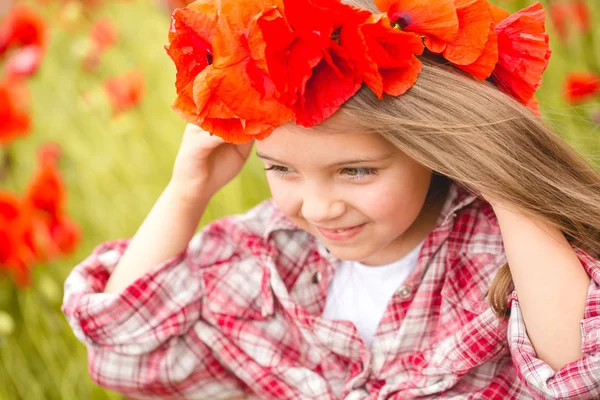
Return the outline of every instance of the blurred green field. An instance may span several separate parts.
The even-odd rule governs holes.
[[[174,82],[175,68],[163,49],[169,25],[168,13],[157,4],[147,1],[106,2],[69,31],[57,21],[58,3],[34,4],[50,21],[50,48],[37,75],[29,82],[33,108],[33,128],[27,136],[12,143],[7,150],[13,160],[7,180],[0,181],[0,188],[22,193],[35,167],[35,156],[38,146],[49,141],[59,142],[64,152],[60,166],[68,191],[68,213],[83,230],[83,240],[76,253],[67,258],[34,268],[32,289],[20,290],[8,279],[0,279],[0,399],[117,399],[121,396],[97,387],[88,377],[85,347],[75,339],[60,310],[64,280],[74,265],[87,256],[101,242],[133,235],[167,183],[185,124],[169,107],[175,96]],[[600,123],[590,121],[600,109],[598,100],[575,107],[568,107],[559,94],[563,78],[568,71],[598,69],[600,52],[600,28],[566,46],[552,40],[553,55],[542,86],[537,95],[546,121],[569,142],[592,161],[597,162],[600,154]],[[221,216],[245,211],[270,195],[258,158],[252,156],[243,173],[213,198],[199,227]],[[103,80],[131,69],[140,69],[146,81],[146,95],[138,108],[114,117],[101,89]],[[96,73],[88,73],[81,68],[81,55],[86,46],[86,36],[92,21],[106,16],[114,22],[119,34],[118,43],[106,53]],[[497,2],[514,12],[530,1]],[[593,12],[592,21],[600,21],[600,3],[594,0],[589,0]]]

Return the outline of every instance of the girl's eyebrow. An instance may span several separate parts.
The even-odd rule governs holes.
[[[385,160],[390,158],[394,155],[392,153],[374,157],[363,157],[355,159],[339,161],[330,164],[326,167],[332,167],[344,165],[361,163],[370,162],[377,162]],[[274,158],[257,152],[256,154],[259,158],[263,159],[282,164],[290,164],[285,162],[278,160]]]

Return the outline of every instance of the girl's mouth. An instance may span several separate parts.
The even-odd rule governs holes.
[[[326,229],[318,227],[317,228],[322,235],[326,238],[330,240],[337,241],[346,240],[352,238],[358,234],[367,223],[363,223],[363,224],[348,228],[332,230],[333,229]]]

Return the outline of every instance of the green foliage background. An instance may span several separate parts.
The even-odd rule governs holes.
[[[68,213],[83,230],[83,241],[77,252],[68,258],[34,268],[32,289],[18,290],[9,279],[0,279],[0,399],[116,399],[122,397],[98,387],[88,377],[85,347],[75,339],[60,310],[64,280],[73,267],[87,256],[101,242],[133,235],[167,183],[185,124],[170,108],[174,95],[175,68],[163,49],[169,25],[169,15],[155,3],[140,1],[108,2],[69,31],[57,23],[58,4],[36,5],[49,19],[51,30],[50,48],[39,72],[30,82],[34,120],[33,128],[28,136],[15,142],[8,148],[13,162],[8,179],[0,182],[0,188],[22,193],[35,167],[35,154],[38,146],[49,141],[59,142],[64,151],[60,166],[68,190]],[[599,70],[600,28],[586,36],[580,36],[565,46],[552,39],[553,56],[538,96],[546,121],[569,142],[593,162],[600,153],[599,125],[590,121],[590,116],[600,108],[597,101],[575,108],[566,106],[559,93],[565,72],[575,70]],[[251,157],[243,172],[213,198],[199,227],[221,216],[242,212],[270,195],[257,157]],[[114,117],[101,91],[102,80],[130,69],[140,69],[146,81],[146,95],[141,105],[130,112]],[[119,30],[119,42],[104,57],[98,71],[93,74],[81,69],[81,55],[86,45],[86,36],[92,21],[108,16]],[[497,3],[514,12],[532,2],[518,1]],[[600,7],[597,1],[589,0],[593,12],[592,21],[600,20]]]

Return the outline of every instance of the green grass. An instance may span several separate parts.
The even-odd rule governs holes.
[[[38,266],[33,270],[33,288],[19,291],[8,279],[0,279],[0,333],[0,363],[0,399],[114,399],[122,397],[96,386],[88,377],[85,347],[75,339],[60,310],[63,282],[74,265],[86,257],[101,242],[133,235],[167,183],[185,125],[170,108],[174,95],[174,67],[163,49],[169,24],[168,15],[148,1],[113,2],[96,12],[92,17],[110,16],[121,34],[118,44],[106,54],[98,71],[93,74],[82,71],[79,56],[86,45],[85,36],[91,22],[85,20],[70,32],[52,23],[50,49],[38,74],[30,82],[35,126],[26,138],[17,141],[9,148],[14,161],[9,178],[0,185],[21,194],[35,166],[35,151],[40,144],[50,141],[59,142],[65,153],[59,164],[68,189],[68,213],[83,230],[83,240],[76,253],[69,258]],[[586,69],[593,64],[598,65],[598,53],[592,51],[591,43],[600,44],[599,30],[588,37],[563,46],[553,40],[554,54],[543,85],[538,94],[546,120],[568,141],[590,159],[599,155],[600,147],[599,126],[588,122],[590,113],[600,108],[597,102],[575,108],[566,107],[559,95],[563,76],[568,70]],[[199,227],[221,216],[244,211],[270,195],[258,160],[253,156],[241,174],[213,198]],[[141,70],[146,80],[146,97],[138,108],[114,118],[101,93],[102,80],[133,68]],[[54,15],[56,6],[52,4],[42,10],[48,17]],[[507,4],[513,11],[527,3],[518,0]],[[595,21],[600,19],[598,3],[589,1],[595,8]],[[82,93],[91,93],[89,103],[83,100]]]

